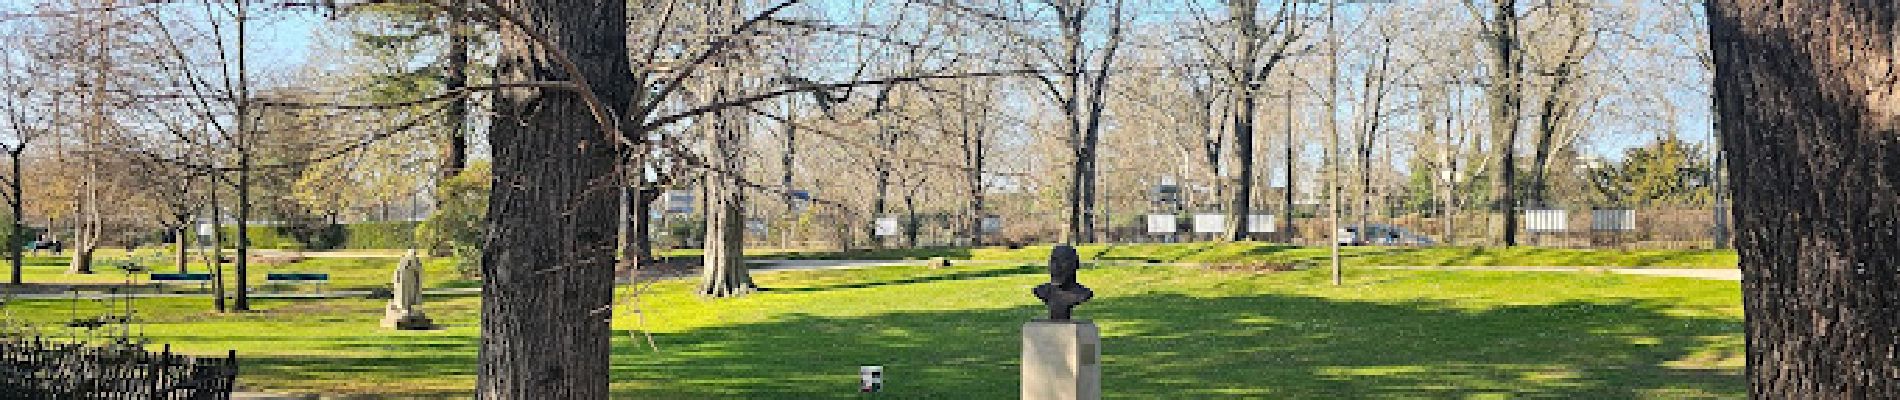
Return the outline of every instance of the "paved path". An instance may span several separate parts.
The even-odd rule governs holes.
[[[372,293],[365,290],[344,290],[342,291],[307,292],[254,292],[248,297],[256,299],[325,299],[348,298],[366,298]],[[210,293],[132,293],[121,295],[108,295],[93,291],[85,291],[76,298],[85,300],[112,298],[123,296],[134,298],[186,298],[209,297]],[[17,299],[71,299],[75,297],[69,292],[63,293],[43,293],[15,294],[7,297]],[[456,288],[426,289],[423,294],[436,295],[474,294],[481,292],[479,286],[470,288]]]
[[[1741,277],[1740,269],[1710,269],[1666,268],[1590,267],[1535,267],[1513,266],[1484,267],[1434,266],[1383,266],[1374,268],[1392,270],[1439,270],[1462,271],[1501,271],[1524,272],[1582,272],[1605,271],[1616,274],[1664,277],[1676,277],[1715,280],[1739,281]]]

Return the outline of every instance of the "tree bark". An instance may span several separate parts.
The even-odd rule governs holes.
[[[628,219],[628,229],[622,238],[623,242],[621,248],[630,266],[637,267],[644,265],[653,259],[652,250],[651,226],[652,216],[652,204],[659,196],[661,192],[658,188],[642,187],[636,187],[627,197],[628,204],[625,205]]]
[[[8,197],[11,214],[8,257],[11,270],[9,282],[14,285],[23,285],[23,248],[25,243],[23,218],[23,184],[21,152],[25,147],[25,143],[16,144],[18,150],[10,152],[10,160],[11,178],[8,182]]]
[[[1491,177],[1492,211],[1500,214],[1499,222],[1493,228],[1497,244],[1512,246],[1517,245],[1516,232],[1518,223],[1516,194],[1514,189],[1516,170],[1515,155],[1518,109],[1519,67],[1516,38],[1517,26],[1516,0],[1494,0],[1491,19],[1486,27],[1491,50],[1490,82],[1487,91],[1490,113],[1490,126],[1494,156],[1493,173]]]
[[[209,206],[210,224],[212,228],[212,237],[210,245],[210,257],[208,263],[214,277],[212,285],[214,309],[220,313],[227,312],[225,282],[222,254],[222,210],[219,205],[217,192],[219,176],[213,175],[207,181],[207,192]]]
[[[449,8],[448,35],[449,47],[446,51],[446,62],[444,68],[444,90],[453,92],[467,87],[468,47],[469,39],[467,29],[466,5],[461,1],[453,1]],[[464,131],[468,106],[468,100],[466,96],[451,99],[443,116],[447,132],[443,150],[440,178],[446,180],[454,177],[466,168],[468,142]]]
[[[1233,107],[1234,164],[1238,171],[1230,177],[1230,192],[1226,225],[1223,238],[1230,241],[1240,241],[1248,238],[1248,219],[1251,214],[1251,204],[1254,178],[1254,134],[1256,99],[1254,64],[1258,47],[1259,33],[1255,15],[1257,0],[1237,0],[1228,2],[1228,7],[1233,15],[1231,21],[1239,31],[1235,60],[1238,68],[1233,68],[1235,89]]]
[[[1290,89],[1285,92],[1284,102],[1285,112],[1283,116],[1284,130],[1284,164],[1284,181],[1282,219],[1282,234],[1288,243],[1292,243],[1298,235],[1294,223],[1295,211],[1295,172],[1297,160],[1294,153],[1293,119],[1293,93]]]
[[[483,250],[482,333],[476,395],[485,399],[608,399],[611,303],[617,206],[615,170],[619,152],[597,123],[582,91],[541,88],[497,92],[490,131],[494,177]],[[502,82],[554,81],[584,79],[608,115],[623,115],[633,90],[626,42],[627,10],[625,3],[569,0],[501,0],[497,11],[520,21],[499,27],[497,77]],[[581,74],[575,77],[556,60],[563,54]],[[534,34],[546,39],[545,46],[533,39]]]
[[[248,267],[250,244],[250,238],[248,230],[248,222],[251,207],[249,174],[250,164],[250,158],[248,150],[240,150],[238,177],[236,191],[238,204],[236,216],[237,236],[235,247],[235,291],[233,307],[234,311],[249,311],[248,286]]]
[[[720,170],[708,172],[703,182],[707,194],[706,233],[704,238],[701,294],[710,297],[732,297],[745,295],[756,289],[744,264],[743,247],[745,230],[744,209],[745,201],[742,184],[744,167],[742,150],[745,125],[735,111],[718,111],[707,129],[707,143],[711,146]],[[731,85],[721,89],[722,94],[730,94]]]
[[[1750,397],[1760,399],[1831,398],[1900,398],[1900,231],[1900,141],[1900,53],[1900,2],[1727,0],[1707,2],[1715,65],[1714,84],[1719,104],[1721,141],[1728,153],[1735,208],[1736,246],[1740,256]]]

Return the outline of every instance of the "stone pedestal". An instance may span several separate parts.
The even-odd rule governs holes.
[[[431,320],[419,312],[388,309],[385,316],[381,322],[381,326],[385,328],[400,330],[430,330],[436,328]]]
[[[1037,320],[1025,324],[1023,336],[1021,390],[1019,398],[1027,400],[1094,400],[1100,398],[1100,346],[1099,329],[1091,321],[1055,321]]]

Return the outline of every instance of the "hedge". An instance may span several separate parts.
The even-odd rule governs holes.
[[[290,226],[247,226],[250,242],[254,248],[312,250],[398,249],[412,247],[413,233],[417,223],[405,221],[392,221],[331,225],[301,229]],[[236,226],[226,225],[222,227],[225,240],[235,240]]]

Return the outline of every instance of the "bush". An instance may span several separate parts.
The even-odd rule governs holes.
[[[278,226],[248,226],[249,239],[253,248],[293,250],[341,250],[400,249],[414,247],[413,233],[418,223],[405,221],[384,222],[367,222],[351,224],[329,224],[318,227]],[[225,225],[221,232],[226,246],[232,246],[237,237],[235,226]]]
[[[484,235],[489,197],[491,176],[487,163],[477,163],[464,170],[458,175],[445,181],[437,188],[438,206],[436,212],[412,229],[415,242],[433,254],[447,254],[456,258],[456,266],[463,276],[475,277],[480,269],[480,246]]]
[[[413,233],[420,223],[404,221],[390,221],[388,222],[369,222],[343,225],[343,241],[335,248],[342,249],[403,249],[415,247],[416,242]]]

